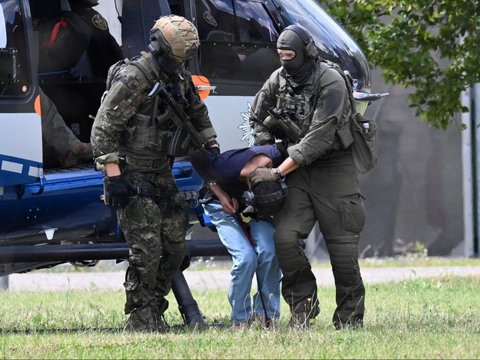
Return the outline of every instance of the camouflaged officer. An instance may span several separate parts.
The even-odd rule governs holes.
[[[185,198],[178,190],[171,171],[170,160],[167,151],[172,134],[176,129],[172,110],[163,96],[151,95],[154,84],[161,84],[188,116],[190,121],[206,143],[214,145],[216,134],[211,124],[205,104],[200,99],[192,81],[191,75],[185,68],[185,62],[194,55],[199,43],[197,31],[193,24],[182,17],[171,15],[159,19],[150,31],[150,43],[148,51],[133,59],[111,67],[107,81],[108,90],[103,98],[92,129],[91,141],[96,162],[105,168],[105,191],[107,203],[117,209],[117,215],[124,235],[129,246],[129,264],[124,285],[126,293],[125,313],[129,315],[125,329],[137,331],[165,331],[166,325],[162,316],[168,306],[166,296],[170,291],[172,278],[184,259],[186,246],[185,237],[188,224],[188,218]]]
[[[277,40],[277,48],[282,66],[273,73],[257,94],[252,107],[251,123],[254,131],[255,145],[260,145],[278,140],[282,143],[287,154],[286,160],[275,169],[258,169],[251,182],[270,181],[286,175],[288,191],[285,203],[275,218],[275,240],[278,258],[283,275],[282,282],[282,295],[289,305],[292,316],[290,323],[294,328],[308,328],[309,321],[319,314],[316,280],[299,240],[308,236],[317,220],[329,252],[335,281],[337,307],[332,318],[336,328],[355,327],[363,325],[365,292],[358,261],[358,245],[365,218],[363,201],[358,186],[358,175],[353,163],[351,146],[344,146],[337,135],[345,130],[353,111],[348,88],[343,76],[335,69],[319,59],[318,51],[310,34],[298,25],[287,26]]]

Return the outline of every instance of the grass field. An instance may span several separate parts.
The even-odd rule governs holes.
[[[208,323],[215,325],[202,332],[186,329],[179,326],[182,322],[174,298],[170,298],[171,305],[166,314],[166,321],[174,327],[169,334],[134,334],[121,332],[125,317],[122,312],[124,301],[124,292],[95,292],[79,291],[48,293],[0,293],[0,356],[7,359],[42,358],[93,358],[131,359],[138,358],[327,358],[380,358],[384,359],[413,358],[480,358],[480,277],[465,278],[448,277],[431,280],[420,279],[393,284],[367,285],[365,328],[354,331],[350,330],[340,331],[333,330],[330,320],[334,307],[334,288],[324,287],[319,289],[322,311],[308,331],[294,331],[287,328],[288,314],[284,303],[279,330],[267,332],[255,326],[244,331],[235,331],[227,325],[229,309],[225,292],[194,292],[194,296]]]

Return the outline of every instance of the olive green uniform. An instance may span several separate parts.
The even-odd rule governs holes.
[[[282,96],[294,98],[297,105],[295,120],[301,130],[301,139],[296,143],[283,139],[288,155],[301,167],[287,175],[288,192],[286,202],[275,218],[276,231],[275,236],[277,254],[283,274],[282,285],[282,295],[290,307],[292,314],[307,313],[308,318],[314,318],[319,313],[316,280],[298,239],[307,237],[317,220],[329,251],[335,281],[337,306],[333,318],[334,325],[339,328],[349,325],[359,326],[363,320],[365,291],[360,273],[358,261],[358,250],[359,234],[363,227],[365,218],[363,202],[358,187],[358,176],[352,161],[351,147],[344,149],[339,140],[338,131],[346,125],[352,112],[346,85],[341,75],[325,63],[316,60],[309,78],[301,87],[293,88],[286,80],[282,67],[272,74],[257,95],[252,106],[252,125],[254,129],[255,146],[275,141],[272,132],[260,122],[268,116],[267,111],[272,107],[283,107]]]
[[[200,99],[192,81],[190,73],[183,69],[180,73],[168,77],[161,73],[152,55],[145,52],[143,56],[131,61],[115,75],[110,88],[99,109],[92,129],[91,142],[97,163],[120,163],[122,170],[122,174],[135,192],[125,208],[117,210],[118,219],[129,246],[129,266],[127,270],[125,283],[126,297],[125,313],[130,314],[129,321],[134,329],[161,330],[160,318],[167,306],[165,298],[171,287],[172,276],[179,268],[184,258],[186,245],[185,238],[188,222],[186,203],[184,197],[178,190],[172,174],[167,153],[168,142],[176,128],[172,120],[171,110],[165,100],[158,96],[151,98],[147,96],[153,85],[148,79],[149,76],[160,78],[164,81],[166,89],[189,117],[194,127],[205,140],[216,135],[210,121],[206,107]],[[149,69],[152,73],[147,77],[142,69]],[[142,62],[142,67],[135,66],[134,62]]]

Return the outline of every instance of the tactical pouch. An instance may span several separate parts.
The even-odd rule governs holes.
[[[340,142],[345,149],[349,147],[354,141],[354,139],[350,127],[348,126],[351,121],[343,123],[340,127],[339,126],[336,130],[337,135],[340,141]]]
[[[361,113],[357,113],[352,116],[350,123],[350,128],[353,139],[354,140],[352,148],[353,163],[358,172],[364,174],[373,168],[377,161],[376,145],[377,139],[377,126],[375,121],[365,118]]]

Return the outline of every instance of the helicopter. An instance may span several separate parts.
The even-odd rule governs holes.
[[[41,70],[40,35],[35,20],[46,18],[59,11],[70,12],[69,0],[0,0],[0,276],[46,268],[69,262],[78,266],[91,266],[106,259],[125,260],[129,253],[113,210],[101,201],[103,174],[95,170],[93,162],[64,169],[46,167],[42,154],[42,134],[40,101],[41,89],[52,98],[65,122],[80,140],[88,142],[94,117],[105,89],[105,80],[92,75],[92,65],[88,55],[83,53],[81,61],[66,70],[55,72]],[[299,24],[310,31],[322,57],[339,65],[350,73],[359,110],[364,111],[369,101],[377,99],[380,94],[371,94],[371,76],[367,60],[355,41],[313,0],[103,0],[94,8],[107,20],[109,31],[121,48],[124,57],[133,57],[149,45],[149,29],[160,16],[172,14],[184,16],[198,28],[200,45],[197,55],[186,64],[206,105],[223,150],[250,146],[253,142],[248,118],[250,106],[256,93],[271,73],[280,66],[275,43],[283,28],[292,24]],[[210,225],[198,202],[198,194],[203,182],[186,157],[177,157],[172,168],[179,190],[184,193],[190,207],[190,224]],[[173,290],[181,312],[188,323],[202,320],[183,276],[180,271],[173,284]],[[229,255],[218,240],[190,240],[188,244],[188,257]],[[69,96],[70,92],[80,95],[82,106],[73,103],[79,97]]]

